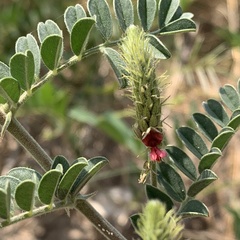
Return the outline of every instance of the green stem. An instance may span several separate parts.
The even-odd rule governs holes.
[[[111,240],[126,240],[126,238],[115,228],[104,218],[85,200],[81,199],[78,199],[76,203],[76,205],[75,209],[79,211],[93,223],[96,228],[106,239]]]
[[[10,134],[29,152],[38,163],[45,171],[49,170],[51,166],[52,160],[39,144],[36,141],[26,130],[20,123],[19,121],[14,118],[13,118],[10,123],[7,129]],[[0,124],[4,126],[5,118],[5,114],[0,111]]]
[[[72,203],[68,204],[65,203],[65,201],[60,201],[55,203],[54,203],[51,208],[47,205],[42,206],[35,209],[30,212],[24,212],[15,216],[11,217],[8,222],[8,220],[2,221],[0,224],[0,228],[2,228],[11,225],[20,221],[25,220],[29,218],[39,216],[44,215],[48,213],[51,213],[58,210],[67,208],[71,208],[73,205]]]
[[[150,164],[151,162],[151,169],[150,174],[151,180],[150,178],[151,182],[151,185],[155,187],[157,187],[157,178],[156,169],[157,171],[156,166],[156,162],[151,161]]]

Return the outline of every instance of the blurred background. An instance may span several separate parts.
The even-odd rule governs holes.
[[[72,161],[81,155],[88,158],[98,155],[102,155],[108,158],[110,162],[84,189],[84,193],[98,192],[90,201],[94,207],[124,234],[128,239],[132,239],[133,233],[128,217],[140,210],[146,199],[143,186],[138,183],[138,178],[147,154],[146,150],[133,135],[131,127],[134,122],[130,112],[131,104],[124,91],[120,90],[113,72],[105,58],[99,54],[92,56],[65,70],[42,88],[21,109],[18,114],[19,120],[51,156],[63,155]],[[214,0],[210,1],[194,0],[182,0],[181,5],[184,11],[194,12],[194,20],[197,24],[198,28],[196,33],[178,34],[174,36],[160,37],[172,53],[172,59],[160,61],[158,74],[168,76],[168,83],[163,94],[168,99],[163,111],[163,118],[167,118],[164,130],[166,136],[166,144],[175,144],[180,145],[175,133],[176,127],[188,124],[194,126],[190,116],[196,111],[204,112],[201,103],[209,98],[218,98],[218,88],[224,84],[229,83],[235,86],[240,75],[240,9],[238,0]],[[240,152],[239,145],[240,135],[238,132],[231,141],[221,158],[213,169],[219,177],[218,181],[211,185],[197,197],[208,206],[210,213],[210,218],[193,218],[185,222],[184,239],[203,240],[213,240],[217,239],[228,240],[240,239],[240,172]],[[10,58],[14,53],[14,46],[17,38],[31,32],[36,37],[37,22],[53,19],[64,32],[65,51],[64,58],[68,59],[71,55],[69,43],[69,37],[63,22],[63,12],[69,6],[79,3],[86,7],[86,1],[62,0],[55,1],[51,0],[0,0],[0,60],[8,64]],[[102,239],[89,222],[80,214],[72,210],[70,219],[63,210],[55,213],[31,219],[0,230],[0,240],[50,240],[54,239],[65,240],[98,240]],[[24,149],[7,133],[0,145],[0,171],[2,175],[15,166],[22,166],[33,167],[41,171]],[[96,34],[92,34],[89,46],[101,43],[101,38]],[[118,36],[117,30],[113,33]],[[108,1],[111,6],[113,1]]]

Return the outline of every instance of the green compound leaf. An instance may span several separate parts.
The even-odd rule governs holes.
[[[58,26],[55,22],[51,20],[47,20],[45,23],[41,22],[39,23],[37,27],[38,37],[41,43],[48,37],[52,35],[57,35],[61,37],[62,37],[62,32]]]
[[[166,24],[170,22],[170,21],[173,17],[179,6],[180,1],[178,0],[160,0],[159,3],[158,10],[159,8],[159,25],[160,29],[164,27]]]
[[[91,16],[96,16],[96,25],[98,29],[104,38],[106,40],[110,39],[112,34],[112,27],[113,29],[112,22],[112,18],[111,16],[109,7],[106,1],[104,0],[89,0],[88,3],[88,9]]]
[[[59,164],[61,164],[63,169],[63,174],[65,174],[67,170],[68,170],[70,166],[68,161],[64,156],[60,155],[59,155],[55,157],[52,164],[51,169],[55,169]]]
[[[174,170],[174,168],[167,164],[163,162],[159,163],[160,172],[158,172],[158,179],[159,183],[163,185],[168,195],[175,200],[179,202],[183,202],[186,196],[186,195],[184,183],[182,179],[178,173]]]
[[[182,218],[195,217],[207,217],[209,216],[209,212],[207,207],[206,206],[206,205],[201,202],[197,200],[190,200],[180,209],[179,214]]]
[[[7,181],[4,188],[0,188],[0,218],[5,219],[10,219],[11,207],[11,196],[10,183],[8,182]]]
[[[35,68],[34,59],[32,52],[28,50],[25,54],[21,53],[16,53],[10,60],[10,69],[12,77],[16,79],[19,83],[22,89],[27,91],[31,89],[31,86],[34,81]]]
[[[195,21],[193,21],[189,19],[181,18],[179,19],[174,21],[168,24],[159,30],[161,35],[169,34],[173,34],[183,32],[195,31],[196,30],[196,26],[194,22]]]
[[[88,165],[88,161],[85,159],[81,158],[81,160],[72,165],[63,176],[60,182],[58,187],[57,194],[58,198],[61,200],[65,199],[69,194],[71,189],[79,175],[82,169],[87,165]]]
[[[78,56],[81,55],[85,48],[88,42],[89,36],[93,26],[95,24],[95,20],[92,18],[81,18],[77,23],[76,22],[72,28],[72,29],[70,37],[71,37],[71,47],[74,54]]]
[[[85,167],[84,167],[74,184],[71,190],[71,194],[75,196],[75,195],[79,194],[78,193],[93,176],[104,166],[108,163],[108,160],[106,158],[99,156],[100,157],[95,157],[88,160],[88,165]]]
[[[186,146],[197,158],[201,159],[201,157],[207,153],[209,152],[205,143],[200,136],[194,129],[187,127],[179,127],[181,128],[177,129],[177,133],[179,137]]]
[[[214,140],[212,143],[212,148],[215,147],[221,149],[219,150],[223,150],[226,145],[234,134],[235,133],[233,129],[229,127],[224,127],[219,134]]]
[[[120,28],[121,28],[124,33],[128,27],[134,23],[134,15],[133,6],[131,0],[114,0],[114,10],[117,18],[119,22]]]
[[[212,148],[210,152],[204,155],[201,159],[198,167],[199,173],[201,173],[206,169],[211,169],[216,162],[218,158],[222,156],[222,152],[218,148],[214,147],[215,148]]]
[[[159,189],[147,184],[146,187],[146,193],[149,200],[155,199],[158,200],[166,205],[166,207],[167,211],[171,210],[173,207],[173,202],[170,197],[161,191]]]
[[[22,182],[17,186],[15,194],[15,199],[18,206],[23,210],[28,211],[32,211],[35,201],[34,202],[35,195],[35,191],[36,185],[33,181],[29,180],[26,180]]]
[[[208,114],[219,126],[223,127],[227,125],[229,121],[229,118],[225,110],[221,104],[217,101],[213,99],[209,99],[208,101],[203,103],[203,106],[205,110]]]
[[[194,113],[193,116],[193,118],[197,125],[200,131],[204,134],[207,139],[212,142],[218,134],[218,131],[216,127],[213,122],[212,122],[210,118],[209,119],[206,115],[199,113]]]
[[[13,101],[13,103],[17,103],[19,99],[21,91],[20,90],[20,86],[17,80],[13,78],[9,77],[6,77],[0,80],[0,94],[7,102],[11,104]]]
[[[196,182],[195,182],[190,186],[188,190],[187,195],[191,197],[194,197],[201,191],[214,181],[218,179],[217,175],[215,173],[208,169],[204,169],[206,170],[202,171],[199,177]]]
[[[21,53],[25,54],[26,52],[26,51],[30,50],[33,54],[35,67],[35,75],[38,76],[40,71],[40,67],[41,63],[39,46],[38,45],[36,40],[31,34],[27,34],[27,36],[26,37],[22,37],[18,38],[18,39],[15,46],[16,53]]]
[[[192,161],[188,156],[187,154],[177,147],[173,146],[167,146],[166,150],[170,158],[173,160],[175,164],[178,168],[180,170],[188,177],[192,180],[195,181],[197,177],[197,172],[195,166]]]
[[[147,35],[147,37],[149,40],[149,46],[150,50],[154,55],[155,58],[160,59],[167,59],[171,57],[171,53],[169,51],[161,41],[155,36],[151,34]]]
[[[240,123],[240,110],[238,109],[234,111],[228,124],[228,126],[235,130],[239,127]]]
[[[45,65],[51,70],[55,70],[58,66],[63,53],[63,39],[61,36],[57,35],[52,35],[47,37],[46,37],[44,41],[42,43],[40,51],[41,53],[42,59]]]
[[[226,84],[223,88],[222,86],[219,91],[220,92],[220,96],[222,100],[228,108],[232,111],[234,111],[240,107],[240,98],[238,93],[236,89],[231,85]]]
[[[0,79],[7,77],[10,77],[11,76],[10,72],[10,68],[4,63],[0,61]]]
[[[85,11],[83,7],[79,4],[74,5],[76,6],[70,6],[65,10],[64,15],[64,21],[66,26],[69,33],[71,33],[73,25],[79,20],[79,19],[84,18],[87,16]]]
[[[62,175],[62,167],[58,167],[61,166],[63,166],[59,164],[56,169],[54,169],[50,170],[43,175],[39,184],[38,193],[39,198],[42,203],[45,204],[49,205],[53,202],[56,190],[58,186],[59,181]]]
[[[150,29],[151,27],[155,17],[156,9],[156,0],[138,0],[137,6],[138,16],[142,26],[144,30],[145,31],[151,30]]]
[[[115,50],[111,48],[102,48],[102,51],[106,56],[117,77],[119,84],[121,89],[126,88],[128,85],[128,83],[125,77],[123,77],[127,75],[126,69],[125,71],[126,64],[119,53]]]

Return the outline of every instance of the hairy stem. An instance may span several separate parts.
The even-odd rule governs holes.
[[[104,218],[85,200],[81,199],[78,199],[76,203],[76,207],[75,208],[91,221],[99,232],[107,239],[110,240],[126,240],[126,238],[115,228]]]
[[[151,185],[155,187],[157,187],[157,181],[156,166],[156,162],[151,161],[151,169],[150,174],[151,180],[150,178],[151,182]]]
[[[7,129],[10,134],[29,152],[42,168],[43,170],[47,171],[49,170],[51,166],[52,160],[50,157],[44,150],[36,141],[26,130],[20,123],[19,121],[14,118],[13,117]],[[5,121],[5,115],[0,110],[0,124],[3,125]]]

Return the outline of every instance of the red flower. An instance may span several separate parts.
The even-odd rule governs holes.
[[[150,159],[153,161],[157,161],[157,162],[161,161],[162,158],[166,157],[167,154],[166,151],[162,150],[157,147],[152,147],[150,151]]]
[[[163,135],[161,132],[154,128],[148,128],[148,129],[144,135],[142,139],[142,141],[146,146],[150,148],[150,159],[153,161],[161,161],[162,158],[166,157],[167,153],[165,151],[158,148],[158,145],[160,145],[163,139]]]
[[[142,142],[148,147],[155,147],[160,144],[161,144],[161,143],[163,139],[163,134],[159,131],[156,129],[152,128],[148,128],[142,139]]]

